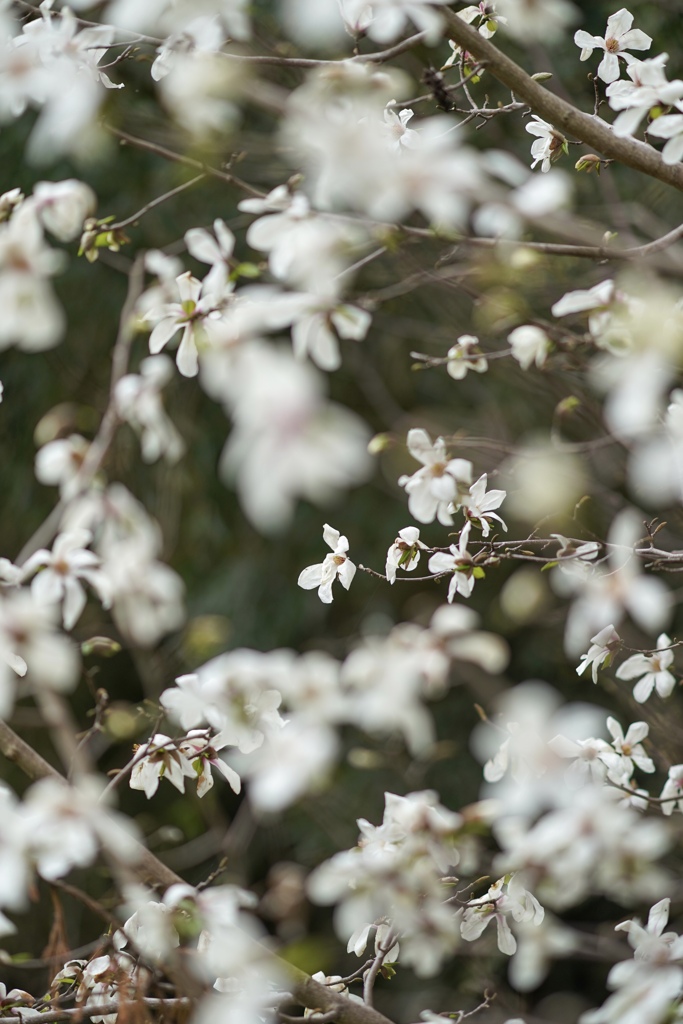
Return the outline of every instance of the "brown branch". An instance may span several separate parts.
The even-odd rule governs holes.
[[[106,225],[106,231],[112,231],[119,230],[136,223],[141,217],[152,209],[164,202],[198,183],[207,176],[205,172],[202,173],[150,201],[134,214],[119,222]]]
[[[447,35],[476,58],[487,61],[487,70],[518,97],[524,100],[531,109],[558,129],[589,145],[599,153],[669,185],[683,192],[683,168],[682,164],[666,165],[655,148],[631,138],[618,138],[606,123],[592,115],[588,115],[549,91],[529,76],[524,70],[449,9],[438,7],[447,22]]]

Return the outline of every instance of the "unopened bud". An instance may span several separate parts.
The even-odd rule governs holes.
[[[81,645],[81,653],[86,657],[93,655],[104,657],[112,657],[121,651],[121,645],[116,641],[108,637],[100,636],[96,636],[84,641]]]
[[[590,154],[581,156],[575,165],[575,170],[589,173],[595,170],[599,175],[601,168],[601,158],[594,154]]]
[[[368,444],[368,452],[372,455],[377,455],[391,447],[394,441],[389,433],[381,433],[374,436]]]
[[[540,82],[545,82],[553,77],[552,73],[548,72],[540,72],[532,75],[531,77],[533,81]]]

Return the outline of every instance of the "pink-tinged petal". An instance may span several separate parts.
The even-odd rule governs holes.
[[[149,342],[149,347],[150,353],[154,355],[159,353],[177,332],[182,326],[175,317],[169,317],[163,319],[155,326],[150,335]]]
[[[347,558],[346,561],[338,568],[338,576],[341,583],[348,591],[356,572],[356,565]]]
[[[217,242],[207,230],[202,228],[194,228],[187,231],[184,237],[189,254],[199,261],[204,263],[211,264],[221,262],[222,256]]]
[[[198,353],[194,338],[194,332],[192,324],[188,324],[185,328],[176,356],[176,362],[179,372],[184,376],[188,378],[195,377],[198,373]]]
[[[72,629],[80,617],[86,604],[86,595],[84,590],[80,583],[72,577],[65,579],[64,588],[63,617],[64,628],[68,631]]]
[[[611,83],[617,80],[620,74],[619,67],[619,63],[616,54],[606,52],[598,68],[597,74],[605,83]]]
[[[316,564],[303,569],[298,578],[298,586],[307,590],[311,590],[320,586],[322,581],[322,564]]]

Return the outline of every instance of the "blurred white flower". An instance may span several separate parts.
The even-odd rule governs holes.
[[[469,370],[479,373],[485,373],[488,368],[488,362],[479,349],[479,339],[472,335],[462,335],[448,351],[447,373],[454,379],[459,380],[465,378]]]
[[[657,649],[659,653],[649,656],[642,654],[633,655],[620,665],[616,673],[617,678],[624,680],[638,679],[633,691],[634,699],[639,703],[644,703],[650,696],[655,688],[660,697],[666,698],[670,696],[676,683],[675,677],[669,670],[674,660],[674,652],[671,648],[671,641],[667,634],[661,633],[657,640]]]
[[[508,336],[508,341],[512,350],[512,356],[520,365],[526,371],[534,363],[538,368],[542,368],[545,364],[550,344],[550,339],[544,330],[534,325],[525,325],[515,328]]]
[[[31,585],[32,593],[38,602],[61,604],[64,628],[71,631],[81,615],[86,603],[86,593],[81,581],[87,582],[95,591],[104,608],[110,607],[111,601],[107,577],[100,571],[101,559],[93,552],[86,549],[93,538],[87,529],[59,534],[54,542],[52,550],[38,549],[26,562],[23,567],[26,578],[36,573]]]

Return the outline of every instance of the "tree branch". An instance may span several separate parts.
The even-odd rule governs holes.
[[[523,99],[531,109],[558,129],[588,144],[599,153],[665,183],[683,192],[683,165],[666,165],[657,150],[632,138],[618,138],[606,123],[599,118],[585,113],[549,91],[529,76],[523,69],[454,13],[445,7],[438,7],[447,20],[447,35],[476,58],[487,61],[487,69],[499,81],[514,92],[516,97]]]

